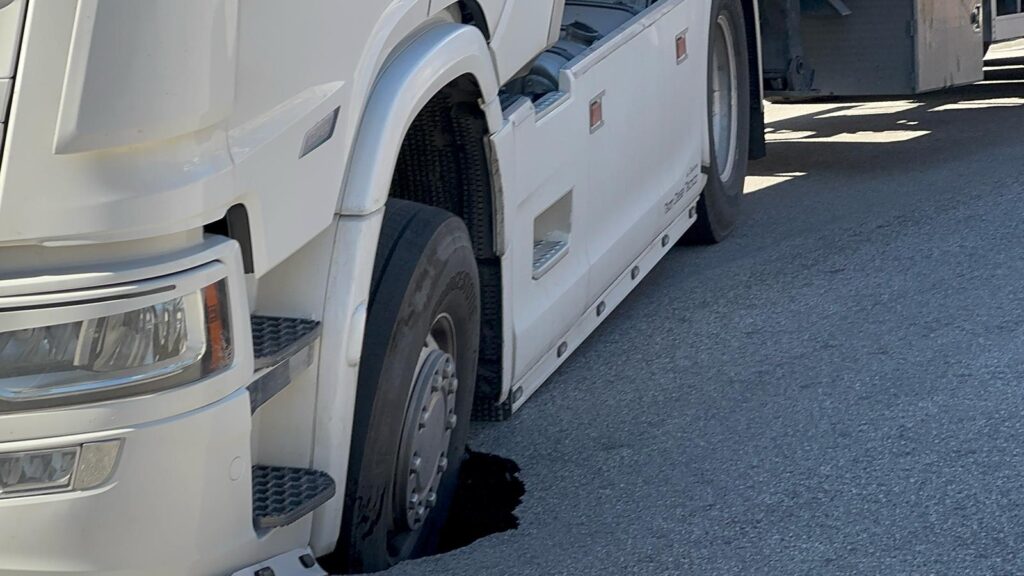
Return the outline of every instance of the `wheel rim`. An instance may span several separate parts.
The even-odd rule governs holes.
[[[727,13],[720,14],[713,29],[711,72],[712,94],[711,102],[712,110],[712,125],[714,144],[720,179],[724,182],[730,179],[736,162],[737,146],[738,120],[737,68],[733,25]]]
[[[449,465],[448,458],[452,434],[458,423],[455,412],[458,387],[455,331],[452,319],[444,313],[435,319],[422,347],[413,380],[412,392],[408,406],[402,435],[399,462],[396,474],[395,499],[395,517],[397,525],[407,532],[416,531],[421,527],[436,504],[441,480]]]

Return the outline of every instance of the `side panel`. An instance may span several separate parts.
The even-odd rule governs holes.
[[[502,168],[507,246],[503,272],[507,298],[511,297],[511,322],[515,344],[513,379],[518,379],[552,349],[584,312],[590,264],[586,245],[587,225],[577,201],[586,201],[589,183],[584,153],[588,134],[586,122],[587,100],[566,96],[562,102],[554,105],[539,118],[532,103],[525,100],[510,115],[510,122],[493,140]],[[542,275],[534,276],[534,254],[535,228],[541,215],[564,197],[570,202],[567,244],[559,260]]]
[[[669,0],[641,15],[637,22],[568,70],[574,93],[589,102],[600,98],[605,124],[587,136],[585,160],[589,177],[588,188],[577,193],[577,204],[587,235],[583,237],[592,265],[587,305],[605,292],[614,280],[647,247],[654,235],[672,223],[697,197],[706,120],[706,47],[708,43],[708,9],[703,2]],[[676,37],[685,36],[688,53],[678,62],[676,55]]]
[[[616,291],[611,289],[652,247],[660,244],[661,234],[678,223],[679,233],[691,223],[686,216],[702,187],[700,168],[706,130],[706,50],[710,3],[691,0],[666,0],[644,13],[575,61],[562,73],[561,90],[534,104],[524,99],[509,109],[506,127],[492,139],[501,167],[504,211],[509,245],[503,272],[506,292],[510,293],[515,346],[513,380],[528,395],[605,316],[603,306],[590,321],[585,321],[602,296]],[[555,259],[545,264],[542,239],[553,229],[565,242]],[[591,130],[591,108],[599,100],[603,113],[603,123]],[[684,33],[688,53],[676,61],[676,38]],[[635,278],[620,286],[623,298]],[[519,393],[512,394],[517,407],[523,399]]]
[[[922,92],[976,82],[983,79],[984,40],[981,21],[980,0],[917,0],[916,12],[917,20],[917,91]]]
[[[271,269],[329,225],[340,189],[349,147],[347,140],[360,109],[354,98],[354,72],[365,57],[374,27],[389,2],[332,2],[328,0],[304,0],[300,10],[272,0],[245,0],[240,2],[236,107],[229,121],[229,143],[236,166],[236,185],[253,223],[253,254],[258,274]],[[337,113],[332,139],[300,159],[306,134],[318,122]]]

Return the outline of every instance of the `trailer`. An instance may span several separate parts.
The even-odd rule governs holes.
[[[994,42],[1017,34],[1021,3],[1000,2],[978,11],[962,0],[309,0],[298,3],[258,0],[0,0],[0,575],[112,574],[282,576],[374,571],[435,551],[456,487],[471,419],[502,420],[511,417],[676,244],[722,242],[737,226],[747,161],[764,154],[763,96],[917,92],[978,80],[986,28]]]
[[[984,79],[983,63],[986,52],[992,44],[1024,37],[1024,9],[1020,0],[760,0],[763,45],[765,95],[774,101],[839,96],[890,96],[918,94],[978,82]]]

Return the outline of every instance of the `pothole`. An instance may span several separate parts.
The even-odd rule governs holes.
[[[458,486],[447,521],[442,531],[438,553],[442,554],[467,546],[485,537],[519,528],[519,521],[515,513],[525,494],[525,485],[518,477],[521,468],[513,461],[496,455],[474,451],[468,448],[461,467]]]
[[[435,549],[433,553],[417,553],[414,558],[442,555],[464,547],[486,537],[517,529],[520,521],[515,513],[526,492],[524,483],[519,478],[520,468],[513,460],[492,454],[474,451],[467,446],[460,469],[458,481],[446,523],[429,547]],[[322,566],[332,574],[345,573],[342,558],[330,555],[319,559]]]

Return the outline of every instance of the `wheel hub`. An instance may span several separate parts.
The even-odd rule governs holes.
[[[452,433],[458,423],[455,411],[458,383],[455,371],[455,362],[451,355],[428,343],[424,349],[416,376],[402,440],[405,467],[399,469],[397,497],[402,499],[402,506],[399,511],[409,529],[415,530],[420,527],[436,503],[438,489],[442,478],[449,465],[447,457]]]

